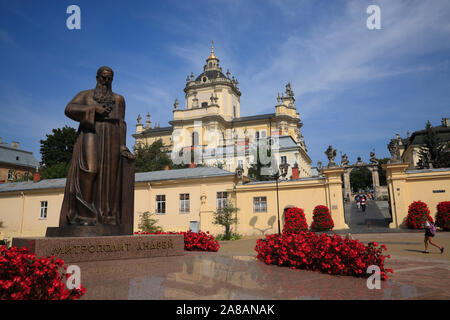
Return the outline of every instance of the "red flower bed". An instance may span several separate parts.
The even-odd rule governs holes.
[[[408,209],[408,215],[406,219],[406,225],[408,228],[415,229],[422,229],[424,224],[427,219],[431,222],[433,222],[433,220],[431,216],[430,215],[430,211],[428,208],[427,204],[421,201],[416,201],[412,203],[411,203]]]
[[[388,278],[386,273],[393,273],[393,269],[384,269],[384,260],[391,257],[382,255],[382,250],[387,250],[383,244],[379,249],[377,243],[370,243],[366,246],[357,240],[353,240],[345,239],[338,235],[329,236],[325,234],[318,235],[312,232],[301,232],[297,234],[291,233],[286,233],[280,236],[276,234],[266,236],[266,239],[258,239],[255,248],[257,252],[257,258],[267,264],[273,264],[298,269],[312,270],[335,275],[349,275],[359,277],[368,277],[367,268],[372,265],[377,265],[380,269],[380,276],[384,281]]]
[[[450,201],[443,201],[445,202],[441,202],[437,205],[436,222],[436,226],[437,226],[445,230],[450,230]]]
[[[289,208],[285,213],[283,230],[283,234],[286,233],[299,233],[299,232],[308,230],[308,227],[303,209],[295,207],[291,208]]]
[[[53,257],[47,258],[45,257],[37,258],[35,254],[30,254],[28,248],[22,248],[12,247],[8,249],[6,246],[0,246],[0,300],[38,300],[42,299],[49,300],[69,300],[78,299],[85,294],[86,290],[82,285],[79,289],[73,289],[69,290],[66,286],[64,279],[70,276],[64,273],[60,275],[61,267],[65,270],[64,261]]]
[[[144,232],[134,232],[138,235],[147,234],[184,234],[184,250],[189,251],[204,251],[217,252],[220,247],[219,241],[215,240],[214,236],[210,235],[208,231],[206,232],[201,232],[195,233],[190,230],[186,232],[161,232],[159,231],[154,233]]]
[[[328,207],[321,205],[319,205],[314,208],[313,213],[313,221],[311,225],[311,228],[316,231],[319,231],[332,230],[334,226],[334,222],[333,221],[330,213]]]

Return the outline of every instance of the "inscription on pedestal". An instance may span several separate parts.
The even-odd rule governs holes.
[[[66,262],[96,261],[103,260],[128,259],[182,255],[184,252],[184,240],[183,235],[136,235],[132,236],[89,237],[77,238],[58,238],[54,237],[50,238],[13,238],[13,246],[22,247],[27,247],[38,256],[54,256],[62,259]]]

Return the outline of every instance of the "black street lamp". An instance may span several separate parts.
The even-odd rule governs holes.
[[[280,224],[279,205],[279,200],[278,185],[278,181],[280,177],[286,177],[288,170],[289,164],[285,163],[281,163],[279,166],[279,170],[274,176],[274,177],[276,181],[277,200],[277,204],[278,224],[278,234],[281,235]]]

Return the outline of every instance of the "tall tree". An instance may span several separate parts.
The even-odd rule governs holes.
[[[232,224],[234,224],[238,222],[238,218],[237,218],[236,214],[239,210],[240,209],[234,207],[231,202],[227,201],[227,204],[222,208],[221,209],[214,212],[213,220],[213,224],[220,225],[224,227],[225,227],[225,231],[224,235],[223,240],[230,240],[232,235],[231,228]]]
[[[379,181],[380,185],[383,186],[387,185],[386,174],[385,168],[384,170],[382,167],[382,165],[388,163],[388,161],[391,159],[389,158],[381,158],[383,159],[378,159],[378,163]]]
[[[160,139],[150,144],[140,144],[136,145],[134,150],[136,162],[136,172],[146,172],[151,171],[164,170],[167,165],[170,169],[174,167],[172,160],[168,154],[168,150],[165,148],[161,139]]]
[[[41,160],[41,178],[44,179],[66,177],[69,168],[75,142],[78,136],[76,129],[66,126],[62,127],[64,128],[53,129],[51,134],[47,134],[45,140],[40,140],[41,148],[40,146]]]
[[[253,160],[255,160],[251,165],[248,170],[248,177],[249,177],[258,181],[266,181],[273,180],[273,176],[269,175],[262,174],[262,169],[265,168],[269,168],[270,164],[272,164],[272,161],[276,161],[272,155],[270,148],[267,148],[267,157],[271,159],[270,160],[269,164],[263,164],[260,157],[260,143],[265,143],[265,141],[263,142],[258,141],[256,144],[256,147],[252,147],[256,149],[256,159]]]
[[[424,144],[420,147],[419,156],[419,160],[416,166],[421,169],[431,168],[435,168],[450,167],[450,151],[447,146],[448,142],[441,141],[435,131],[432,127],[430,121],[428,121],[425,129]]]
[[[359,168],[353,169],[350,174],[350,179],[351,187],[354,192],[358,192],[361,188],[362,190],[372,187],[372,181],[371,172],[365,167],[361,167]]]

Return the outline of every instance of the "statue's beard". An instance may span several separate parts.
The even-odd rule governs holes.
[[[112,91],[111,85],[104,85],[100,83],[96,83],[98,84],[94,90],[93,99],[98,103],[106,107],[109,106],[113,106],[115,103],[114,95]]]

